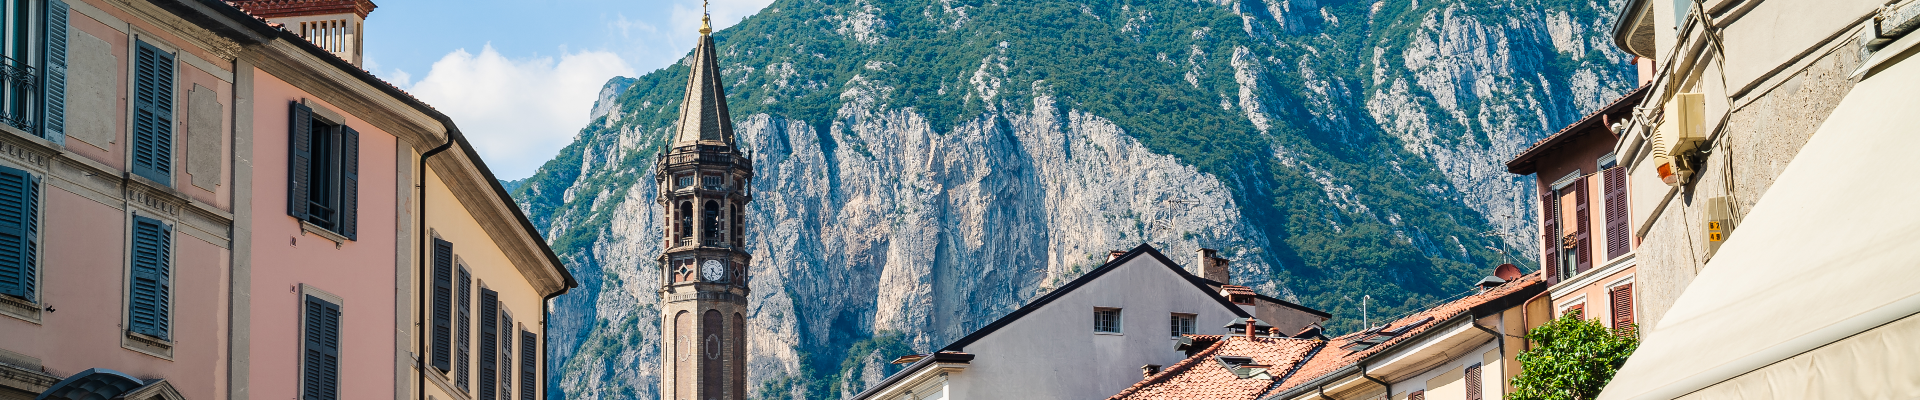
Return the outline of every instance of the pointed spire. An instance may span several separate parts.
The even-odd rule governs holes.
[[[689,81],[678,122],[674,145],[696,143],[734,145],[734,132],[727,106],[720,71],[715,53],[716,49],[711,35],[710,18],[703,15],[701,36],[692,56]]]

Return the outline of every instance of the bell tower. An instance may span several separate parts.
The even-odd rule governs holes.
[[[746,346],[745,324],[750,256],[745,250],[742,211],[751,198],[752,160],[735,145],[735,134],[726,103],[708,17],[703,17],[701,35],[690,62],[690,76],[672,143],[656,160],[657,199],[664,210],[664,250],[658,260],[661,270],[661,395],[664,400],[746,400]]]

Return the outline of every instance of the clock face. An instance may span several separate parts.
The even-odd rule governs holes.
[[[725,276],[725,269],[721,262],[717,260],[708,260],[703,265],[701,270],[705,280],[713,282],[720,282]]]

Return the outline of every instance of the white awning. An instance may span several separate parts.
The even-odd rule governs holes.
[[[1857,84],[1817,131],[1654,329],[1602,394],[1600,400],[1678,398],[1828,345],[1854,346],[1853,340],[1889,340],[1920,341],[1920,331],[1898,324],[1871,335],[1857,335],[1920,312],[1920,95],[1920,60],[1895,64]],[[1827,398],[1920,398],[1913,384],[1894,384],[1895,379],[1912,379],[1920,353],[1900,357],[1865,358],[1825,357],[1794,384]],[[1910,351],[1915,347],[1881,342],[1888,351]],[[1796,398],[1776,388],[1762,391],[1776,398]]]

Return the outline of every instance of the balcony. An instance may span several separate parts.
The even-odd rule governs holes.
[[[43,107],[41,99],[42,93],[39,84],[41,77],[38,69],[26,63],[7,57],[0,57],[0,121],[17,129],[39,135],[38,118]]]

